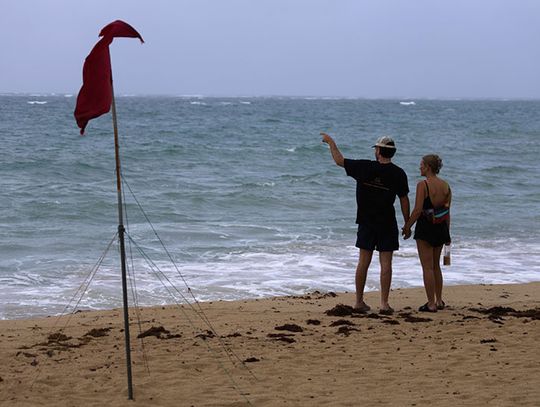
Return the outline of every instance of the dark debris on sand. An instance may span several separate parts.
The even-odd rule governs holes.
[[[243,361],[245,363],[249,363],[258,362],[261,360],[255,357],[251,357],[249,358],[248,358]]]
[[[181,336],[180,334],[170,334],[170,331],[169,331],[162,326],[156,327],[152,326],[154,327],[152,327],[146,331],[141,333],[137,336],[138,339],[153,336],[159,339],[170,339],[182,337]],[[213,338],[213,333],[212,336]]]
[[[531,309],[520,311],[518,311],[510,307],[506,307],[496,306],[497,307],[485,308],[469,308],[469,310],[475,312],[487,315],[490,320],[496,323],[502,324],[503,317],[530,318],[532,320],[540,320],[540,308]]]
[[[365,316],[366,318],[377,319],[387,319],[387,317],[383,315],[375,313],[370,313]]]
[[[41,347],[41,350],[47,353],[55,350],[59,351],[63,351],[68,350],[74,348],[79,348],[87,344],[91,339],[87,337],[84,337],[77,339],[77,343],[70,342],[73,338],[64,334],[60,332],[50,334],[47,338],[47,342],[38,343],[29,347],[23,347],[26,348],[30,348]]]
[[[356,325],[352,322],[347,320],[342,319],[334,321],[330,325],[331,327],[338,326],[346,325],[351,326]]]
[[[303,332],[303,328],[296,324],[283,324],[285,325],[277,326],[273,329],[278,330],[294,332]]]
[[[226,338],[237,337],[241,337],[242,335],[242,334],[238,332],[236,332],[223,336]]]
[[[362,314],[366,313],[356,309],[351,306],[342,304],[337,304],[337,305],[332,308],[332,309],[325,311],[326,315],[331,316],[337,316],[341,317],[346,316],[351,316],[354,314]]]
[[[400,313],[399,316],[404,319],[405,322],[414,323],[429,322],[433,320],[430,318],[416,317],[414,316],[410,313]]]
[[[383,320],[382,323],[390,325],[398,325],[400,324],[399,321],[391,319],[386,319],[388,320]]]
[[[288,343],[293,343],[297,341],[293,338],[294,334],[277,333],[277,334],[270,333],[266,336],[272,339],[282,341]]]
[[[336,333],[337,334],[341,335],[348,336],[350,335],[352,331],[359,331],[359,329],[353,327],[347,326],[340,326]]]
[[[71,337],[69,337],[59,332],[51,334],[47,337],[49,344],[51,343],[67,341],[73,338]]]
[[[112,329],[109,327],[105,327],[107,328],[96,328],[91,330],[84,335],[85,336],[100,337],[107,336],[109,331]]]
[[[207,330],[203,333],[199,334],[194,337],[199,338],[200,338],[204,340],[215,337],[215,335],[212,331],[208,330]]]
[[[152,326],[151,328],[141,333],[136,337],[139,338],[143,338],[151,336],[154,336],[161,339],[162,335],[166,335],[170,333],[171,332],[167,330],[162,326],[156,327]]]
[[[292,299],[302,299],[306,300],[317,299],[322,299],[330,297],[335,298],[333,297],[337,297],[337,293],[331,292],[323,293],[319,291],[314,291],[314,292],[306,294],[307,295],[297,296],[291,296]]]

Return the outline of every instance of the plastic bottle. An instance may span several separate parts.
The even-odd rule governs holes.
[[[443,248],[443,265],[448,266],[451,264],[451,245],[449,244],[445,244]]]

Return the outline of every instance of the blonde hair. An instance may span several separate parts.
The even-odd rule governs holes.
[[[438,155],[434,154],[428,154],[423,157],[422,160],[426,166],[427,166],[431,169],[434,174],[438,174],[443,165],[442,160]]]

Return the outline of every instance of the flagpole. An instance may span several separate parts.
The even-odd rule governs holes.
[[[121,183],[121,171],[119,151],[118,131],[115,100],[114,93],[114,88],[111,76],[112,110],[112,114],[114,134],[116,169],[118,208],[118,217],[119,221],[118,228],[120,247],[122,279],[123,301],[124,331],[125,335],[126,364],[127,370],[128,392],[128,399],[133,401],[132,371],[131,370],[131,357],[130,340],[129,321],[127,285],[126,261],[124,236],[125,230],[123,220],[123,209]]]

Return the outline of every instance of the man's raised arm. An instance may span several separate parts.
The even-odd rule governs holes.
[[[323,132],[321,132],[322,140],[322,142],[327,143],[329,146],[332,157],[337,165],[341,167],[344,167],[344,158],[337,146],[334,140],[327,134]]]

